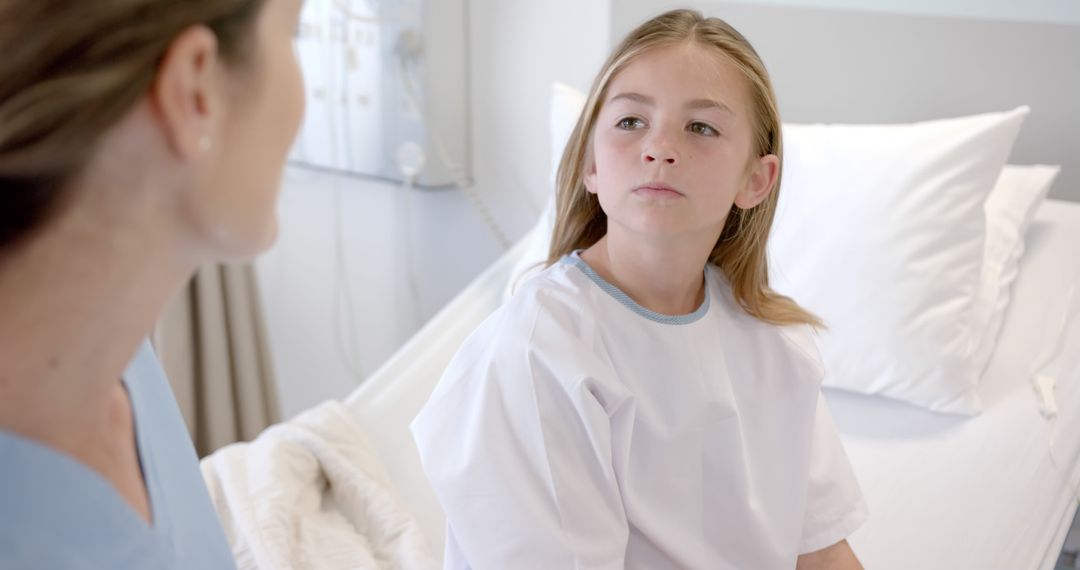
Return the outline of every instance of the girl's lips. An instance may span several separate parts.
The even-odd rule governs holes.
[[[634,192],[640,195],[651,197],[666,197],[670,198],[683,196],[682,193],[667,185],[659,183],[650,183],[641,186],[635,189]]]

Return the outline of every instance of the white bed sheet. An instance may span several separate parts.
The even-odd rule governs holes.
[[[868,569],[1052,569],[1077,506],[1077,490],[1080,485],[1080,317],[1080,298],[1073,298],[1070,317],[1064,326],[1070,289],[1080,283],[1080,204],[1049,201],[1038,212],[1028,234],[1028,246],[995,354],[979,387],[987,410],[975,419],[941,415],[885,399],[831,391],[825,395],[869,504],[870,518],[849,541]],[[1055,344],[1061,347],[1042,371],[1056,377],[1059,414],[1052,422],[1043,417],[1032,381],[1034,369]]]
[[[871,508],[871,518],[851,539],[867,569],[1052,569],[1076,505],[1076,489],[1080,481],[1080,317],[1072,320],[1064,350],[1047,369],[1058,376],[1060,416],[1051,424],[1041,416],[1035,395],[1028,382],[1029,366],[1063,308],[1064,290],[1080,281],[1080,204],[1048,201],[1036,217],[1029,232],[1028,248],[999,343],[981,390],[988,410],[976,419],[945,416],[877,398],[831,391],[826,395]],[[415,514],[434,552],[440,552],[444,537],[444,518],[422,472],[408,428],[455,351],[473,329],[498,306],[510,271],[523,250],[524,240],[478,278],[345,401],[371,439],[407,507]],[[1047,453],[1052,440],[1056,462]]]

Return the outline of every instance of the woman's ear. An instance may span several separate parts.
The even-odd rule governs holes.
[[[769,195],[776,183],[779,174],[780,160],[776,155],[769,154],[755,159],[751,166],[751,170],[744,186],[736,195],[734,202],[736,206],[742,209],[749,209],[758,205]]]
[[[161,61],[149,95],[153,107],[159,115],[163,132],[170,147],[180,160],[191,160],[206,152],[212,146],[215,125],[223,111],[220,98],[222,76],[219,67],[217,36],[207,27],[199,25],[190,27],[177,36],[169,46]]]

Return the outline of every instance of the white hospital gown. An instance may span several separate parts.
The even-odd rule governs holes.
[[[706,271],[706,301],[690,315],[671,317],[647,311],[597,275],[575,253],[526,282],[512,299],[484,322],[465,342],[412,427],[424,468],[448,520],[445,568],[508,569],[735,568],[761,570],[794,568],[798,554],[815,551],[846,539],[867,517],[866,506],[819,390],[823,372],[809,328],[771,326],[748,315],[737,305],[721,272],[711,265]]]

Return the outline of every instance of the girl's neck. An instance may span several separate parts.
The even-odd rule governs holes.
[[[584,261],[603,278],[617,287],[641,306],[658,313],[668,315],[682,315],[694,312],[704,302],[705,286],[703,271],[712,247],[694,247],[690,240],[676,239],[659,241],[621,232],[612,224],[604,237],[581,254]]]

